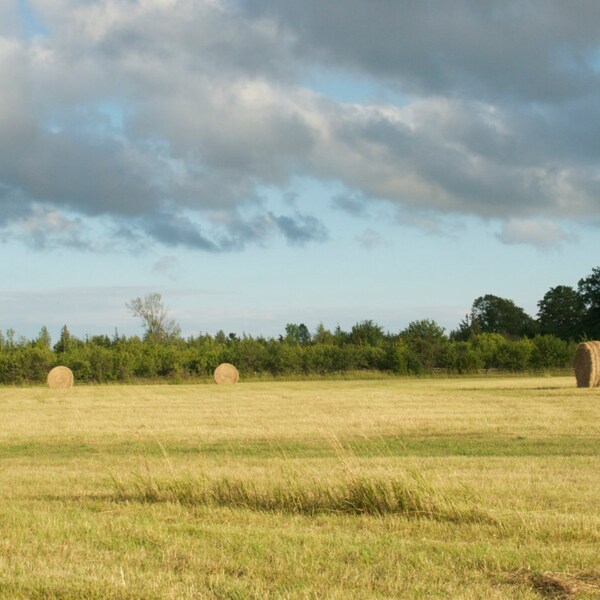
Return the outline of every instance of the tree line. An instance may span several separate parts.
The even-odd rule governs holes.
[[[178,324],[170,318],[159,293],[133,299],[127,306],[133,315],[140,318],[144,327],[144,336],[96,335],[80,339],[72,335],[65,324],[57,341],[53,346],[47,328],[43,327],[36,339],[17,338],[14,331],[0,332],[0,384],[42,383],[51,367],[61,364],[71,368],[77,381],[98,383],[166,380],[171,381],[193,381],[209,377],[220,362],[234,363],[243,377],[261,376],[326,375],[363,371],[378,371],[401,375],[416,375],[437,372],[452,374],[467,374],[493,370],[516,372],[570,369],[577,344],[584,339],[600,339],[600,267],[579,281],[577,288],[558,286],[550,289],[538,303],[538,318],[533,318],[511,300],[488,294],[475,299],[471,309],[456,329],[448,334],[435,321],[428,319],[414,321],[398,333],[387,332],[371,319],[358,322],[347,332],[338,327],[331,331],[321,324],[312,332],[304,324],[288,323],[283,334],[274,338],[218,332],[214,335],[205,333],[183,339]]]
[[[550,288],[537,304],[538,308],[537,319],[533,318],[511,300],[488,294],[474,300],[471,311],[460,324],[457,330],[451,334],[456,339],[467,339],[479,333],[500,333],[507,336],[518,337],[531,337],[537,334],[545,334],[552,335],[564,340],[600,339],[600,267],[595,267],[589,276],[579,280],[577,288],[561,285]]]

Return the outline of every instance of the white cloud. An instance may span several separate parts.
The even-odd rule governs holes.
[[[531,245],[540,248],[546,248],[555,247],[565,242],[573,240],[572,236],[562,230],[553,222],[549,220],[519,219],[511,219],[504,223],[498,237],[504,244],[522,244]]]
[[[67,216],[55,209],[51,209],[35,204],[29,213],[13,221],[11,225],[0,229],[0,233],[4,239],[19,239],[26,240],[39,249],[48,249],[63,246],[84,250],[91,249],[93,244],[87,235],[85,227],[81,219],[77,217],[73,218]]]
[[[535,20],[523,1],[514,15],[499,2],[494,7],[503,17],[499,32],[487,26],[488,8],[466,2],[457,7],[462,18],[446,20],[444,7],[432,17],[421,5],[389,4],[369,8],[378,19],[361,21],[364,3],[321,3],[260,0],[254,4],[216,0],[30,0],[29,5],[49,33],[31,39],[0,34],[0,78],[9,84],[0,98],[0,198],[3,222],[17,224],[39,246],[41,228],[23,227],[23,216],[42,207],[46,217],[66,211],[82,224],[110,218],[118,230],[169,245],[185,245],[212,252],[243,249],[248,243],[261,244],[282,233],[291,244],[326,240],[327,224],[304,212],[301,196],[296,199],[291,214],[276,215],[260,193],[266,187],[289,193],[297,176],[341,184],[348,193],[338,206],[356,212],[372,201],[387,202],[407,215],[402,223],[418,226],[425,214],[430,224],[453,215],[509,220],[500,236],[506,243],[556,244],[562,240],[559,226],[552,231],[547,219],[584,219],[599,212],[600,186],[597,170],[597,141],[600,136],[600,79],[593,69],[560,66],[553,58],[559,48],[564,56],[584,56],[589,44],[600,44],[600,33],[589,25],[589,4],[567,13],[559,2],[536,3]],[[392,91],[410,90],[412,101],[397,106],[376,99],[348,104],[310,90],[304,83],[306,73],[318,66],[366,75]],[[389,28],[403,10],[402,35]],[[439,27],[439,37],[419,36],[431,28]],[[54,235],[55,242],[73,243],[73,237]],[[490,42],[483,46],[465,42],[473,37]],[[380,36],[372,35],[373,22],[380,24]],[[558,39],[547,34],[550,24]]]

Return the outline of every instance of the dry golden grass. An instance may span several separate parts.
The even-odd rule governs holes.
[[[43,388],[0,388],[0,461],[0,598],[466,598],[544,598],[557,591],[567,598],[598,598],[600,527],[600,389],[577,389],[574,378],[480,379],[273,383],[245,383],[235,386],[77,386],[68,392]]]

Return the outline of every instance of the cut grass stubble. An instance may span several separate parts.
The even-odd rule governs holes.
[[[173,600],[200,598],[453,598],[474,599],[599,598],[598,546],[600,538],[598,471],[600,467],[600,388],[576,389],[572,378],[367,381],[363,382],[251,383],[241,386],[77,386],[67,393],[39,388],[0,388],[4,419],[0,434],[0,599],[71,598],[151,598]]]

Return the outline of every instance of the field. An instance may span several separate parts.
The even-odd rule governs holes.
[[[243,383],[236,386],[80,386],[67,391],[38,388],[0,388],[0,598],[120,598],[600,598],[600,389],[576,389],[574,378],[493,378],[466,379]]]

